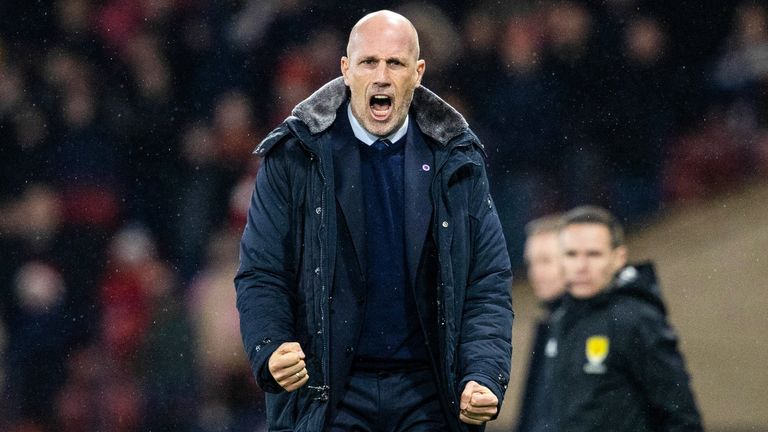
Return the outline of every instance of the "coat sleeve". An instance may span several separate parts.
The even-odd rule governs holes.
[[[630,340],[635,347],[630,347],[632,352],[626,358],[632,370],[632,374],[641,387],[651,407],[651,418],[659,431],[702,431],[703,427],[691,388],[683,357],[678,350],[678,339],[663,314],[655,310],[651,311],[646,308],[625,331],[631,335]],[[640,348],[639,356],[635,348]]]
[[[281,158],[282,149],[275,149],[265,159],[258,173],[243,235],[241,240],[239,267],[235,278],[236,300],[244,346],[257,382],[267,392],[278,392],[283,391],[273,379],[266,366],[268,359],[280,344],[287,341],[295,341],[294,319],[297,267],[292,245],[291,201],[289,177],[285,162]]]
[[[499,410],[509,381],[512,349],[511,336],[514,315],[510,293],[512,277],[510,262],[500,222],[493,202],[490,195],[485,167],[480,165],[480,174],[475,183],[470,201],[470,216],[474,225],[471,231],[471,250],[470,265],[464,305],[459,349],[462,374],[459,391],[463,391],[466,382],[473,380],[489,388],[499,398]]]

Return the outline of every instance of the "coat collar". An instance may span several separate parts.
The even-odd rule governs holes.
[[[292,132],[301,136],[304,128],[309,136],[313,136],[325,131],[334,123],[339,109],[347,100],[349,96],[349,88],[344,84],[343,77],[338,77],[324,85],[294,108],[291,115],[279,126],[268,135],[255,149],[254,153],[263,157],[269,150],[273,146]],[[468,132],[474,137],[464,117],[450,105],[424,86],[420,86],[415,89],[412,103],[410,108],[411,118],[418,126],[422,133],[429,137],[443,147],[447,147],[448,143],[456,137]],[[473,141],[482,148],[482,144],[475,137]],[[302,124],[300,128],[296,123]]]
[[[468,124],[461,114],[438,96],[422,85],[415,89],[411,109],[414,119],[423,133],[444,145],[468,129]],[[313,135],[324,131],[330,127],[335,120],[338,109],[349,98],[349,91],[341,76],[326,84],[309,97],[297,105],[292,112],[292,115],[304,123]]]
[[[569,294],[563,295],[563,303],[571,309],[577,310],[582,309],[586,311],[592,308],[603,307],[618,297],[631,297],[643,301],[656,308],[662,313],[666,315],[666,308],[662,298],[654,265],[650,262],[643,262],[632,265],[627,265],[615,274],[609,285],[592,297],[578,300]]]

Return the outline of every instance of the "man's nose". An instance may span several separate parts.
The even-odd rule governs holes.
[[[588,267],[588,261],[587,257],[582,256],[577,259],[577,267],[579,271],[586,271]]]
[[[377,67],[375,73],[375,84],[379,86],[388,86],[390,83],[390,78],[389,71],[387,63],[382,61]]]

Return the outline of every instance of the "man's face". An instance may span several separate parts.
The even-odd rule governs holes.
[[[418,60],[416,36],[412,28],[401,23],[394,23],[385,19],[375,19],[366,22],[358,28],[350,38],[347,56],[341,58],[341,69],[345,83],[350,88],[352,113],[367,131],[381,137],[389,135],[402,125],[408,112],[415,88],[419,85],[425,68],[424,60]]]
[[[552,301],[564,293],[565,285],[561,265],[561,259],[560,246],[557,231],[537,233],[527,238],[525,246],[525,260],[527,265],[528,277],[537,298],[543,301]]]
[[[562,255],[562,264],[567,288],[572,296],[579,298],[588,298],[597,294],[608,285],[615,273],[626,264],[626,249],[623,245],[613,249],[609,229],[605,225],[594,223],[579,223],[568,225],[561,230],[560,237]]]

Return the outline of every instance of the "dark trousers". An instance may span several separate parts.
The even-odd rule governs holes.
[[[381,372],[353,371],[348,383],[345,394],[340,401],[329,429],[333,432],[397,432],[401,431],[418,432],[443,432],[448,430],[437,392],[434,376],[429,369],[415,371],[401,372]]]

